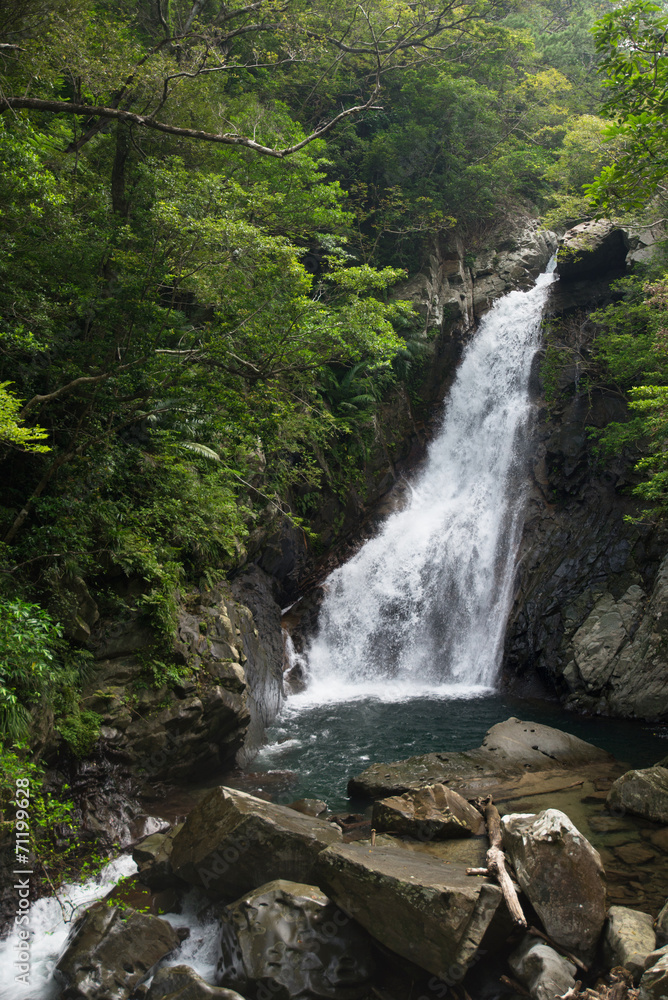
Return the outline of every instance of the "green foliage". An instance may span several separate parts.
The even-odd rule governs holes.
[[[21,400],[17,399],[7,388],[11,382],[0,383],[0,445],[9,445],[24,451],[35,452],[45,452],[50,450],[48,446],[38,443],[48,437],[48,431],[38,426],[27,428],[20,426],[23,422],[20,416]]]
[[[18,598],[8,600],[0,599],[0,739],[20,739],[26,736],[28,731],[29,708],[39,700],[47,689],[56,663],[57,651],[62,635],[62,629],[54,622],[43,608]]]
[[[668,274],[658,280],[644,283],[637,279],[626,279],[623,285],[626,299],[594,315],[605,331],[597,341],[598,356],[617,385],[627,390],[630,398],[631,419],[625,423],[610,423],[599,436],[601,448],[604,454],[617,454],[623,448],[630,448],[642,455],[634,467],[644,480],[633,491],[649,505],[648,516],[665,517],[668,511]]]
[[[664,181],[668,168],[668,144],[666,140],[666,113],[665,96],[668,85],[668,12],[664,4],[645,0],[628,0],[598,20],[594,29],[597,50],[601,56],[601,69],[608,95],[605,109],[612,119],[603,136],[615,144],[616,154],[613,162],[603,168],[597,179],[584,189],[599,213],[642,210],[656,193],[665,193]]]
[[[56,728],[75,757],[79,758],[86,757],[91,751],[99,739],[102,717],[93,711],[79,711],[66,716],[58,721]]]
[[[554,407],[560,399],[560,382],[564,367],[571,361],[571,352],[567,349],[557,345],[548,339],[544,354],[540,366],[540,377],[543,387],[543,392],[548,408]]]

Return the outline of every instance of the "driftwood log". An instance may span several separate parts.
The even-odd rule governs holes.
[[[523,929],[527,929],[527,923],[518,899],[515,887],[506,868],[506,862],[505,855],[502,849],[502,839],[500,821],[500,815],[490,794],[485,800],[477,800],[476,805],[484,816],[490,845],[486,855],[487,868],[467,868],[467,875],[487,875],[496,879],[502,891],[509,912],[516,926]]]

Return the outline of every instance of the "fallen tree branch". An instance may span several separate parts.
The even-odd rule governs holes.
[[[500,822],[500,815],[490,795],[483,801],[479,800],[475,803],[483,814],[485,819],[490,846],[486,854],[487,869],[471,868],[467,870],[467,874],[472,875],[484,874],[495,878],[501,889],[509,912],[516,926],[523,929],[527,929],[527,923],[520,905],[515,887],[506,868],[505,855],[501,847],[502,841]]]

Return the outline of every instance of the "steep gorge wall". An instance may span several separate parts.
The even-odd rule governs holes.
[[[652,523],[624,520],[638,517],[641,511],[629,491],[635,483],[632,457],[622,455],[600,462],[590,430],[627,417],[625,402],[617,395],[602,388],[581,389],[578,359],[588,355],[593,329],[586,312],[610,300],[609,277],[556,284],[547,311],[560,322],[560,339],[571,350],[571,360],[560,368],[557,403],[548,408],[538,373],[535,387],[539,411],[533,451],[530,498],[517,567],[514,602],[507,630],[503,678],[508,689],[527,693],[548,690],[575,710],[626,717],[667,719],[668,711],[668,530]]]

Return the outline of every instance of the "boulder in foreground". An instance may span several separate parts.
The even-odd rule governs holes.
[[[378,830],[427,840],[463,837],[473,834],[484,834],[485,828],[481,814],[463,796],[441,784],[435,784],[416,791],[376,801],[373,808],[372,826]]]
[[[448,983],[455,983],[463,978],[501,901],[501,890],[486,879],[467,876],[465,864],[444,864],[441,860],[419,852],[397,847],[375,846],[359,842],[332,846],[322,853],[318,861],[318,881],[337,904],[383,945]]]
[[[642,770],[632,770],[622,775],[613,785],[607,797],[607,806],[612,813],[628,812],[658,823],[668,824],[668,767],[656,765]]]
[[[519,884],[539,916],[548,935],[559,945],[586,962],[592,958],[606,918],[606,895],[604,869],[598,853],[563,812],[552,808],[538,814],[508,814],[501,819],[503,846],[515,869]]]
[[[111,906],[99,901],[89,908],[77,922],[56,967],[56,978],[66,986],[62,1000],[126,1000],[151,968],[180,944],[180,937],[167,921],[129,908]]]
[[[643,974],[648,955],[652,953],[656,946],[656,936],[654,931],[652,917],[646,913],[621,906],[611,906],[609,912],[605,929],[604,946],[604,960],[608,968],[622,966],[631,972],[636,983]]]
[[[575,986],[576,967],[547,944],[527,935],[523,940],[518,949],[509,956],[509,965],[519,981],[528,989],[534,1000],[553,1000],[562,996]]]
[[[219,983],[256,995],[260,987],[267,987],[273,995],[316,998],[320,1000],[355,1000],[367,996],[374,969],[370,938],[364,930],[316,887],[278,879],[263,886],[228,906],[222,917],[221,958],[218,968]]]
[[[270,803],[243,792],[221,786],[212,790],[189,815],[173,842],[170,861],[174,874],[184,881],[215,892],[228,902],[259,886],[278,878],[310,883],[317,855],[329,845],[341,840],[342,835],[340,829],[320,819],[304,815],[290,808]]]
[[[668,944],[648,956],[646,963],[646,969],[640,981],[639,992],[640,1000],[664,1000],[668,995]]]

